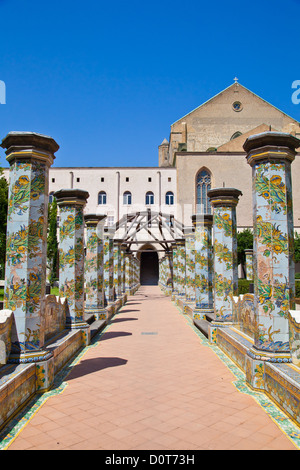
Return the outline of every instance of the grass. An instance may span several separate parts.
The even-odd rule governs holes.
[[[59,289],[58,287],[55,287],[51,288],[51,294],[54,295],[58,296],[59,294]],[[0,301],[3,301],[4,291],[4,287],[0,287]]]

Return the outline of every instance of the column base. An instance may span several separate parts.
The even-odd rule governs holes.
[[[48,351],[42,350],[36,350],[17,353],[19,352],[14,352],[10,353],[8,363],[19,364],[25,364],[36,363],[50,359],[53,355],[53,353]]]
[[[40,350],[41,351],[26,352],[20,353],[22,354],[14,353],[10,354],[8,363],[19,364],[35,364],[35,390],[38,392],[45,392],[51,388],[54,380],[54,356],[52,351]]]
[[[210,322],[208,326],[208,338],[209,342],[217,344],[217,332],[218,328],[228,328],[234,325],[234,323],[232,322],[218,321],[214,320]]]
[[[265,367],[267,363],[278,364],[285,364],[292,363],[292,358],[290,352],[278,353],[273,353],[259,350],[254,346],[249,349],[246,355],[245,362],[246,360],[246,382],[252,389],[265,391]]]
[[[101,320],[106,319],[107,315],[107,313],[104,307],[94,307],[90,308],[85,308],[85,314],[88,315],[94,315],[95,319],[97,320]]]
[[[214,309],[212,308],[206,308],[196,307],[193,311],[193,318],[196,319],[209,319],[213,318],[214,314]]]
[[[91,337],[90,332],[90,325],[84,321],[80,321],[76,322],[72,321],[71,322],[66,324],[66,328],[68,329],[75,330],[81,330],[82,334],[83,345],[86,346],[90,344]]]

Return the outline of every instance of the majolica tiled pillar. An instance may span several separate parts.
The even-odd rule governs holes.
[[[7,248],[4,295],[4,309],[14,310],[15,328],[12,335],[12,346],[10,358],[10,362],[36,362],[47,356],[43,349],[44,345],[45,327],[44,315],[46,276],[47,242],[48,188],[49,168],[53,162],[55,153],[59,147],[51,137],[29,132],[11,132],[3,140],[0,146],[6,149],[7,160],[10,164],[7,229]]]
[[[89,214],[84,216],[86,227],[86,246],[85,269],[85,291],[86,295],[85,306],[85,314],[94,314],[96,319],[106,319],[106,312],[104,302],[103,271],[103,233],[101,237],[98,230],[99,224],[103,224],[106,215]]]
[[[193,315],[195,319],[205,318],[207,314],[211,318],[214,312],[213,305],[213,261],[212,238],[212,230],[213,216],[209,214],[199,215],[201,214],[192,216],[193,224],[195,228],[195,304],[195,309]]]
[[[169,295],[171,295],[172,291],[172,287],[173,267],[173,256],[172,251],[167,251],[165,257],[165,283],[166,293]]]
[[[185,295],[185,262],[186,264],[185,255],[185,239],[178,239],[176,240],[177,248],[177,275],[178,297],[183,298]]]
[[[291,135],[273,132],[267,132],[249,137],[243,146],[247,153],[247,161],[252,168],[253,196],[254,268],[254,295],[255,317],[257,327],[254,346],[249,355],[255,358],[262,358],[283,361],[290,359],[288,312],[294,309],[295,283],[294,278],[294,249],[291,166],[296,154],[295,149],[300,146],[300,141]]]
[[[103,243],[104,247],[103,270],[104,281],[105,303],[107,305],[114,302],[114,239],[113,241],[114,231],[109,228],[104,232],[104,239]]]
[[[241,191],[233,188],[223,188],[212,189],[208,191],[208,196],[214,211],[213,216],[214,279],[214,312],[216,322],[232,322],[233,318],[233,296],[237,296],[238,289],[237,243],[236,208]]]
[[[172,243],[172,247],[173,265],[173,283],[172,296],[172,300],[174,300],[176,295],[177,293],[178,295],[178,273],[177,275],[178,267],[177,247],[176,243]]]
[[[186,259],[185,266],[185,299],[187,303],[191,303],[195,302],[195,249],[194,247],[195,243],[195,239],[194,234],[191,229],[185,233],[185,261]]]
[[[125,292],[130,295],[131,285],[131,253],[126,251],[124,252],[125,266]]]
[[[121,246],[121,286],[122,294],[125,294],[126,289],[125,286],[125,268],[126,270],[125,261],[126,259],[125,254],[126,246],[122,245]]]
[[[122,241],[120,240],[114,240],[114,285],[116,297],[119,298],[122,296],[122,254],[121,245]]]
[[[61,297],[66,297],[68,301],[69,311],[68,326],[73,329],[84,328],[88,328],[84,320],[84,216],[83,211],[89,196],[89,192],[79,189],[63,189],[54,193],[59,209],[59,291]],[[86,338],[86,342],[89,343],[89,338]]]
[[[253,279],[253,249],[247,249],[246,251],[245,249],[246,267],[246,279],[252,281]]]

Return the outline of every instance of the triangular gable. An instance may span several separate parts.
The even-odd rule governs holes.
[[[244,152],[243,145],[245,141],[249,136],[261,133],[269,130],[276,131],[276,129],[272,128],[270,130],[270,126],[266,125],[267,124],[263,124],[259,126],[229,141],[222,145],[217,148],[217,152]]]
[[[289,119],[299,124],[299,122],[278,108],[262,98],[244,86],[239,83],[234,83],[229,86],[220,92],[215,95],[211,98],[182,117],[174,122],[171,126],[171,127],[177,123],[181,121],[186,119],[186,118],[210,104],[214,101],[221,95],[230,90],[230,89],[238,86],[239,87],[263,102],[264,103],[285,116]]]

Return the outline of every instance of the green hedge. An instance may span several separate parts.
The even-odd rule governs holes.
[[[238,282],[238,295],[249,293],[249,285],[252,281],[245,279],[239,279]]]

